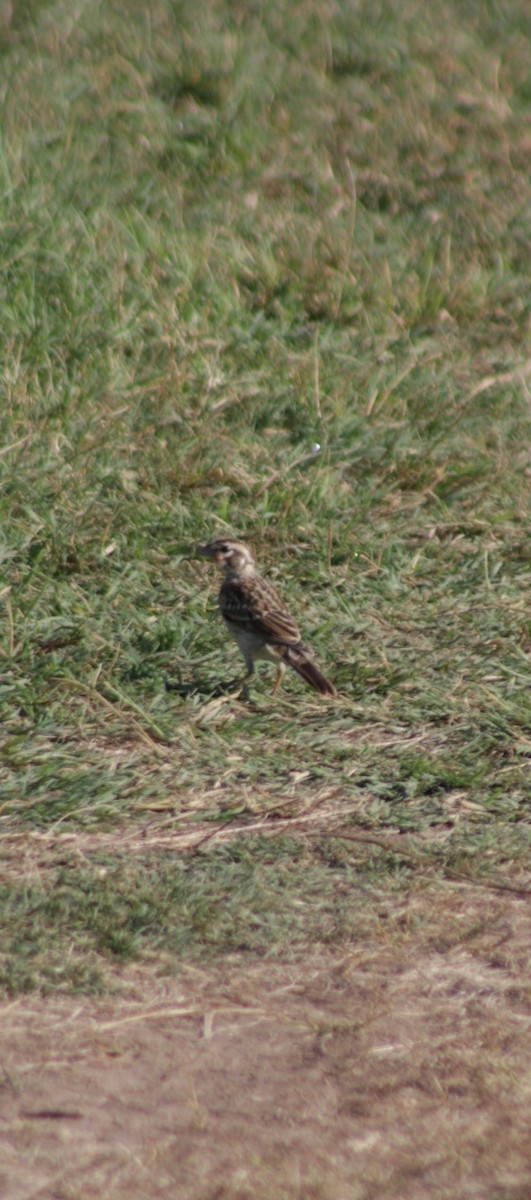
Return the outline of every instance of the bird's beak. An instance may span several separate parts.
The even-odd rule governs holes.
[[[206,544],[208,545],[199,548],[199,554],[209,558],[214,561],[215,564],[219,566],[223,566],[225,561],[224,556],[216,547],[211,544]]]

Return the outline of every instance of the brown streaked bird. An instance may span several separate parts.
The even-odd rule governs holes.
[[[336,696],[336,690],[314,664],[309,648],[304,644],[297,626],[274,587],[259,574],[253,555],[246,545],[238,541],[221,537],[201,548],[200,553],[210,558],[223,570],[224,576],[219,595],[220,610],[228,629],[236,641],[245,661],[247,670],[246,681],[253,675],[255,660],[261,659],[276,662],[277,672],[273,695],[280,685],[287,666],[291,666],[306,682],[323,696]]]

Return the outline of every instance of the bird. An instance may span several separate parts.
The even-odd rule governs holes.
[[[219,597],[220,611],[227,627],[242,653],[247,670],[242,686],[248,682],[253,674],[255,660],[263,659],[277,663],[277,674],[273,690],[274,695],[281,684],[287,666],[291,667],[313,688],[323,696],[336,697],[336,689],[318,669],[312,659],[311,652],[302,640],[298,627],[273,585],[259,574],[254,556],[247,545],[239,541],[220,537],[201,547],[199,553],[211,559],[224,572]]]

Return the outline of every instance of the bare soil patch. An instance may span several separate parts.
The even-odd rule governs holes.
[[[525,901],[456,888],[410,895],[404,907],[402,938],[381,936],[378,944],[347,947],[342,954],[322,953],[295,963],[225,961],[209,971],[186,967],[178,978],[156,978],[148,968],[127,969],[112,1000],[25,998],[3,1006],[0,1030],[1,1059],[0,1122],[2,1129],[0,1188],[5,1200],[75,1200],[176,1197],[180,1200],[279,1200],[366,1200],[370,1197],[526,1200],[531,1193],[531,993],[528,974],[529,908]]]

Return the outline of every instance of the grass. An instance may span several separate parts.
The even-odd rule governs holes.
[[[8,887],[3,898],[11,939],[6,946],[2,982],[10,991],[41,989],[103,990],[109,981],[105,968],[112,962],[119,965],[138,958],[158,962],[164,972],[172,971],[172,963],[184,957],[204,961],[223,953],[260,955],[271,952],[271,946],[289,947],[289,958],[299,957],[312,938],[325,946],[342,938],[365,934],[368,921],[363,911],[352,911],[351,894],[361,888],[352,869],[344,869],[338,891],[339,871],[321,869],[319,862],[294,839],[284,840],[273,849],[250,837],[241,845],[195,857],[186,868],[167,853],[140,864],[109,856],[90,871],[63,867],[54,874],[53,889],[29,886]],[[70,952],[65,956],[65,942],[70,943]]]
[[[528,54],[529,24],[524,3],[444,4],[436,28],[424,6],[403,0],[391,6],[309,3],[234,8],[232,4],[52,4],[21,1],[0,36],[3,122],[0,159],[1,431],[0,851],[5,862],[3,981],[7,989],[100,986],[108,958],[245,952],[287,955],[293,946],[375,935],[374,899],[459,869],[473,882],[522,880],[529,849],[529,759],[530,747],[529,505]],[[212,571],[193,557],[196,544],[225,529],[250,538],[268,575],[280,585],[341,696],[324,706],[293,677],[272,701],[266,668],[246,706],[218,692],[239,668],[215,612]],[[154,838],[228,831],[230,845],[185,846],[187,856],[112,857],[128,828]],[[353,854],[346,836],[359,829],[421,849],[421,867],[378,848]],[[294,818],[293,838],[255,838],[251,825]],[[363,935],[345,911],[361,889]],[[317,837],[306,838],[304,820],[313,812]]]

